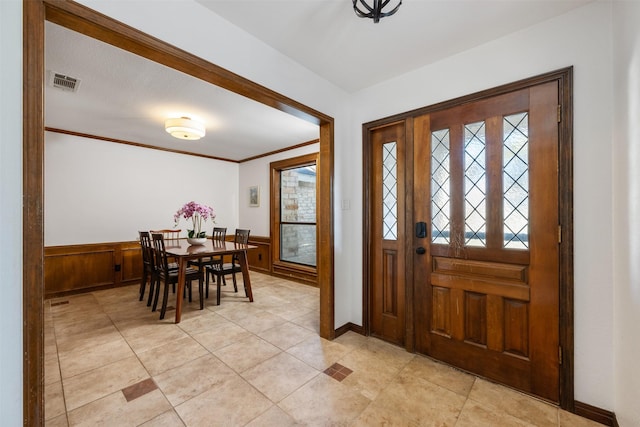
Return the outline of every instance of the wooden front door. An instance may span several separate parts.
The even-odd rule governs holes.
[[[405,234],[404,230],[405,200],[405,140],[404,121],[373,130],[371,134],[372,149],[371,166],[372,194],[370,206],[372,227],[371,232],[372,243],[370,249],[371,269],[370,322],[372,335],[400,345],[404,345],[405,333]]]
[[[413,215],[415,221],[425,223],[425,237],[414,236],[415,338],[416,350],[450,364],[555,402],[559,402],[559,259],[558,174],[558,82],[551,82],[420,116],[414,119]]]

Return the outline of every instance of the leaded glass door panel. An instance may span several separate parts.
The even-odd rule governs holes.
[[[428,236],[414,239],[415,246],[426,249],[423,255],[414,254],[415,325],[417,350],[461,368],[532,393],[555,402],[559,400],[559,361],[558,192],[558,96],[557,83],[553,82],[424,115],[414,119],[413,215],[416,222],[421,221],[428,223]]]

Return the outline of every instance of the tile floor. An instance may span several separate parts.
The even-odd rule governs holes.
[[[294,426],[593,426],[597,424],[532,398],[380,341],[350,332],[330,342],[318,337],[318,289],[252,272],[255,303],[224,288],[221,306],[215,306],[215,287],[203,311],[198,310],[198,302],[185,303],[182,323],[173,324],[173,311],[162,321],[137,299],[138,286],[132,286],[49,300],[45,303],[45,426]]]

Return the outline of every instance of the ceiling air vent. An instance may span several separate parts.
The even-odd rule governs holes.
[[[57,73],[49,71],[49,82],[50,86],[66,91],[75,92],[78,90],[81,81],[80,79]]]

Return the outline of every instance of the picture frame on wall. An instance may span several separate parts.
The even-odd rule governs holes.
[[[259,186],[251,186],[250,185],[248,194],[249,200],[249,207],[259,207],[260,205],[260,197]]]

